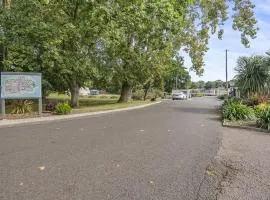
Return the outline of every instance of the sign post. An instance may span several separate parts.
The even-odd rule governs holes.
[[[5,117],[5,99],[1,99],[1,105],[2,117],[0,118],[4,119]]]
[[[4,119],[3,108],[3,101],[2,103],[3,100],[1,96],[2,87],[1,80],[2,74],[1,76],[2,72],[2,68],[0,64],[0,120],[3,120]]]
[[[5,100],[8,99],[37,99],[39,100],[39,104],[38,111],[40,116],[42,113],[42,94],[41,90],[42,86],[41,79],[41,73],[35,73],[13,72],[2,72],[1,75],[1,88],[0,97],[2,101],[1,105],[2,111],[2,116],[4,119],[5,113]]]

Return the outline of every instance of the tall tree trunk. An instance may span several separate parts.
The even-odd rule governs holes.
[[[3,62],[5,59],[6,53],[7,55],[6,47],[4,46],[0,46],[0,76],[1,76],[1,72],[2,72],[4,67]],[[11,2],[11,0],[1,0],[2,6],[2,7],[6,9],[10,8]],[[3,114],[2,106],[0,106],[0,121],[2,118],[2,112]],[[2,100],[0,97],[0,105],[2,104]],[[1,78],[0,79],[0,87],[1,85]],[[1,94],[1,90],[0,88],[0,92]],[[1,7],[1,3],[0,5]]]
[[[145,101],[147,97],[147,95],[151,86],[151,83],[150,82],[145,85],[144,86],[144,95],[143,100]]]
[[[11,0],[2,0],[2,4],[4,8],[10,8],[11,2]]]
[[[76,81],[77,80],[73,80],[70,88],[71,96],[71,106],[74,108],[78,108],[79,106],[79,87]]]
[[[144,95],[143,100],[145,101],[146,100],[149,89],[150,88],[145,88],[144,91]]]
[[[0,120],[2,120],[2,116],[3,112],[2,107],[2,103],[1,92],[2,94],[1,87],[1,73],[3,69],[4,54],[4,49],[1,45],[0,48]]]
[[[124,103],[128,102],[131,98],[132,94],[132,88],[127,82],[126,80],[122,85],[120,99],[119,97],[118,103]]]

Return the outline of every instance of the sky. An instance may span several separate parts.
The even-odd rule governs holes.
[[[225,32],[222,40],[219,40],[216,35],[212,36],[210,40],[208,45],[209,49],[205,57],[205,61],[204,72],[203,76],[199,77],[195,73],[191,71],[190,73],[193,81],[197,81],[201,80],[208,81],[221,80],[225,81],[225,49],[228,49],[228,80],[231,80],[235,75],[234,69],[236,65],[237,58],[240,56],[263,55],[266,51],[270,50],[270,0],[253,0],[256,6],[255,9],[255,13],[258,24],[259,30],[257,34],[257,38],[251,41],[251,45],[250,48],[245,48],[241,43],[240,32],[234,31],[231,27],[231,21],[227,22],[224,27]],[[185,61],[185,65],[188,69],[192,66],[188,55],[184,55]]]

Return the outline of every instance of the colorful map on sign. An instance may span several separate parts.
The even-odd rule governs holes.
[[[10,99],[15,98],[13,99],[20,98],[40,98],[41,96],[41,76],[39,75],[20,75],[2,74],[1,83],[2,87],[1,98]]]

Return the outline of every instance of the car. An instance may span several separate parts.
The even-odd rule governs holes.
[[[172,96],[172,100],[182,100],[187,99],[187,96],[185,94],[181,92],[182,93],[174,93]]]

